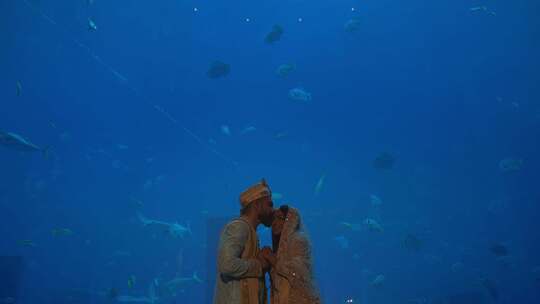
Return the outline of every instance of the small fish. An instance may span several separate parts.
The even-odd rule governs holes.
[[[389,153],[384,152],[380,154],[373,160],[373,166],[377,169],[383,169],[388,170],[393,168],[395,161],[395,160],[394,156]]]
[[[504,159],[499,162],[499,169],[503,172],[510,172],[519,171],[523,166],[523,160],[509,157]]]
[[[22,94],[22,85],[20,81],[17,81],[16,84],[16,94],[17,96],[21,96]]]
[[[453,273],[457,273],[461,272],[464,268],[464,264],[461,262],[457,262],[453,264],[452,263],[451,270]]]
[[[353,19],[348,20],[344,26],[345,31],[349,33],[353,33],[358,31],[361,27],[361,24],[360,20],[356,18],[351,18]]]
[[[495,243],[489,248],[490,250],[495,256],[499,257],[503,257],[508,256],[509,252],[506,246],[503,245],[498,243]]]
[[[407,234],[401,243],[403,248],[413,251],[419,251],[423,246],[423,242],[416,236],[412,234]]]
[[[16,298],[11,297],[8,297],[4,298],[0,298],[0,304],[12,304],[16,302],[15,299]]]
[[[107,297],[112,300],[116,300],[119,295],[119,291],[115,288],[110,288],[107,292]]]
[[[382,201],[378,196],[371,194],[370,197],[370,201],[372,206],[378,206],[382,205]]]
[[[357,232],[363,230],[361,229],[362,225],[354,223],[345,222],[341,222],[338,224],[352,231]]]
[[[487,7],[485,6],[478,6],[476,7],[472,7],[468,10],[473,11],[487,11]]]
[[[283,195],[280,193],[276,192],[272,192],[272,199],[275,200],[281,200],[283,199]]]
[[[231,67],[230,65],[220,61],[215,61],[211,63],[211,65],[206,74],[211,79],[216,79],[221,78],[226,76],[230,73]]]
[[[74,234],[72,230],[67,228],[56,228],[52,230],[52,234],[54,237],[61,236],[70,236]]]
[[[384,230],[380,224],[375,220],[370,218],[366,218],[363,223],[367,228],[369,231],[378,232],[383,232]]]
[[[315,187],[314,193],[316,197],[317,196],[318,196],[322,190],[323,187],[325,182],[326,176],[326,174],[323,174],[319,179]]]
[[[0,145],[7,147],[11,149],[26,152],[38,151],[43,153],[44,157],[48,159],[48,148],[42,148],[28,141],[28,140],[17,134],[9,132],[0,131]]]
[[[277,68],[276,73],[279,77],[285,78],[286,77],[297,68],[296,67],[294,64],[282,64]]]
[[[229,126],[225,125],[222,125],[220,128],[222,133],[227,136],[230,136],[231,134]]]
[[[89,18],[88,19],[88,30],[91,31],[97,31],[97,26],[93,20]]]
[[[242,136],[243,135],[244,135],[248,133],[256,131],[256,128],[253,126],[249,126],[245,128],[241,131]]]
[[[143,202],[140,200],[134,198],[130,198],[131,202],[133,203],[135,207],[140,208],[144,206]]]
[[[279,132],[274,135],[274,139],[282,139],[288,136],[288,132],[284,131],[285,132]]]
[[[306,91],[305,89],[298,87],[299,88],[294,88],[290,90],[288,95],[291,100],[296,101],[307,102],[312,100],[312,94]]]
[[[131,275],[128,279],[128,280],[127,284],[129,289],[132,289],[134,286],[136,282],[136,277],[133,275]]]
[[[481,281],[481,283],[488,292],[489,293],[493,300],[497,301],[499,298],[499,292],[496,284],[495,281],[492,280],[487,278],[482,278]]]
[[[36,244],[31,240],[19,240],[17,243],[22,246],[29,247],[36,247]]]
[[[344,236],[337,236],[332,239],[338,244],[340,248],[344,250],[349,248],[349,243],[348,239]]]
[[[268,44],[272,44],[280,40],[284,32],[284,29],[279,25],[274,25],[271,31],[267,34],[265,38],[265,42]]]
[[[385,276],[381,274],[380,274],[376,276],[371,283],[372,286],[375,287],[381,287],[385,280]]]

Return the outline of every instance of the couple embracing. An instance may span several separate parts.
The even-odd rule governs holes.
[[[274,210],[270,188],[264,180],[249,188],[241,194],[240,199],[241,209],[239,217],[229,222],[224,228],[221,233],[218,249],[216,285],[213,304],[267,304],[267,291],[264,274],[269,273],[271,282],[270,291],[271,304],[321,304],[320,297],[314,279],[310,244],[307,236],[303,230],[300,214],[297,209],[284,205]],[[268,247],[260,248],[256,230],[259,224],[272,228],[272,248]]]

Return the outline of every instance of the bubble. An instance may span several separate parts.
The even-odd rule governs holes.
[[[303,18],[299,17],[301,18],[298,18],[298,22],[303,22]]]
[[[194,7],[193,10],[194,12],[198,12],[200,10],[196,7]]]

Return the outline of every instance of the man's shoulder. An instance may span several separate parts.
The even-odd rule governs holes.
[[[223,230],[225,231],[238,230],[249,230],[249,225],[244,219],[240,218],[235,218],[226,223]]]

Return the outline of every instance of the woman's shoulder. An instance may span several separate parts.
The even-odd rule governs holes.
[[[289,238],[289,244],[291,244],[304,247],[308,247],[310,246],[310,242],[308,237],[305,233],[299,232],[295,232],[297,233],[293,233]]]

